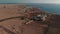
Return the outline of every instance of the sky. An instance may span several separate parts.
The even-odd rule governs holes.
[[[0,0],[0,3],[60,3],[60,0]]]

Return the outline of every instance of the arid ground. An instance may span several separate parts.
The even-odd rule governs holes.
[[[49,16],[46,20],[50,22],[50,26],[49,28],[48,24],[39,24],[42,22],[36,22],[34,21],[28,24],[24,24],[25,21],[24,20],[20,20],[19,18],[10,19],[5,21],[0,22],[0,34],[60,34],[60,24],[59,26],[60,22],[59,18],[60,20],[60,15],[52,15],[54,16]],[[7,18],[19,16],[25,15],[24,14],[20,14],[18,13],[25,11],[23,9],[26,7],[24,5],[16,4],[0,4],[0,20]],[[55,26],[56,24],[57,26],[58,27]],[[32,17],[31,15],[30,17]],[[33,11],[34,11],[34,10],[33,9]]]

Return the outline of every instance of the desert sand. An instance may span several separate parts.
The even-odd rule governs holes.
[[[48,34],[60,34],[59,31],[60,31],[60,28],[59,28],[60,26],[57,27],[54,27],[54,26],[53,27],[50,27],[49,31],[47,32],[48,28],[49,27],[48,24],[40,24],[41,22],[36,22],[34,21],[32,23],[29,23],[29,24],[24,24],[25,20],[21,20],[19,18],[9,19],[10,20],[2,21],[2,22],[0,22],[0,34],[45,34],[48,33]],[[16,16],[22,16],[26,14],[20,14],[21,12],[24,12],[24,8],[26,8],[26,6],[23,5],[20,5],[20,4],[0,4],[0,20],[5,19],[5,18],[16,17]],[[52,24],[53,25],[53,24],[56,25],[57,24],[57,22],[60,23],[59,17],[60,18],[59,15],[55,15],[55,16],[50,16],[45,19],[50,22],[50,26]],[[38,10],[35,8],[35,10],[32,10],[32,11],[35,11],[36,14],[33,14],[31,12],[28,12],[26,13],[27,15],[26,17],[30,18],[38,14],[44,13],[43,12],[41,12],[41,10]],[[28,11],[30,11],[29,9]],[[38,11],[40,11],[39,13]],[[52,17],[54,17],[52,18]],[[57,18],[55,19],[55,18]],[[52,19],[52,20],[51,20]]]

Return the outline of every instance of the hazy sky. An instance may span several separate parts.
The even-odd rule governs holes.
[[[60,0],[0,0],[0,3],[60,3]]]

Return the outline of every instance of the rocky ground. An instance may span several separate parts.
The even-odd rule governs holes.
[[[36,21],[34,21],[28,24],[24,24],[25,23],[25,20],[20,20],[20,18],[13,18],[13,19],[9,19],[9,20],[3,21],[2,22],[0,21],[0,34],[47,34],[48,33],[48,34],[60,34],[60,28],[59,27],[60,27],[60,21],[59,18],[60,18],[60,15],[51,15],[50,13],[49,16],[46,18],[46,21],[48,21],[49,24],[43,24],[42,22],[36,22]],[[32,8],[32,7],[27,7],[23,5],[19,5],[19,4],[0,4],[0,20],[5,19],[5,18],[16,17],[16,16],[24,16],[28,18],[32,18],[34,16],[39,14],[45,14],[45,12],[42,12],[42,10],[36,8]],[[40,23],[42,23],[41,25]],[[49,27],[48,25],[50,25]],[[51,25],[53,25],[51,26]],[[55,25],[57,25],[55,26]],[[46,13],[47,14],[47,13]],[[45,22],[44,22],[45,23]],[[57,26],[57,27],[56,26]]]

